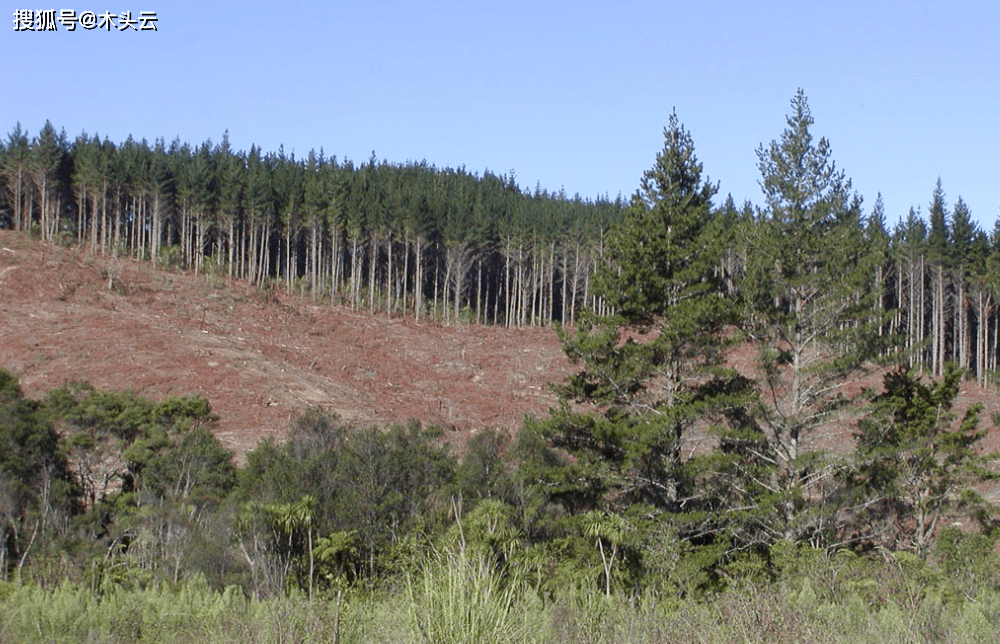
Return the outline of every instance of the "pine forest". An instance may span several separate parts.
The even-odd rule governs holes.
[[[445,321],[509,325],[573,323],[582,306],[600,309],[605,303],[593,293],[591,278],[603,255],[605,232],[622,218],[629,201],[623,197],[586,199],[540,189],[526,193],[516,183],[516,177],[429,166],[425,163],[395,164],[373,158],[357,166],[312,150],[304,160],[276,152],[232,150],[225,133],[219,142],[113,141],[84,133],[72,140],[49,122],[34,136],[15,125],[0,148],[2,182],[0,226],[36,231],[43,239],[84,246],[94,253],[144,258],[156,264],[210,272],[263,285],[273,282],[320,300],[393,315],[435,316]],[[881,256],[867,287],[877,295],[871,304],[885,334],[904,336],[913,364],[939,376],[948,362],[957,363],[984,384],[995,369],[1000,351],[997,312],[1000,229],[982,230],[960,196],[950,205],[940,180],[930,188],[925,216],[920,206],[905,213],[885,213],[879,198],[865,208],[859,195],[851,195],[858,234]],[[755,227],[763,215],[760,206],[726,199],[705,215],[718,221],[729,241],[720,267],[731,296],[752,247],[749,236],[739,231]]]

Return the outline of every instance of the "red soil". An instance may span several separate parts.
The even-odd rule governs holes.
[[[527,415],[543,415],[556,401],[546,383],[564,379],[571,369],[551,328],[511,329],[470,325],[445,326],[437,322],[380,316],[325,304],[317,304],[282,293],[267,293],[241,282],[154,269],[150,263],[104,257],[28,239],[21,233],[0,230],[0,366],[18,375],[25,394],[35,398],[74,379],[108,390],[129,389],[154,400],[181,395],[201,395],[220,417],[216,435],[240,456],[267,436],[284,437],[293,419],[309,406],[322,407],[353,423],[386,425],[415,419],[449,429],[449,440],[461,444],[470,433],[487,427],[513,432]]]

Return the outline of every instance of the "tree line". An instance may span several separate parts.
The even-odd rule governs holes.
[[[84,132],[72,141],[49,122],[33,137],[16,125],[0,146],[0,226],[34,231],[44,239],[85,246],[91,253],[145,258],[158,264],[295,290],[310,297],[393,315],[434,316],[444,321],[514,325],[559,323],[573,325],[583,307],[601,310],[606,304],[594,291],[592,279],[603,260],[605,233],[622,218],[629,200],[589,199],[541,190],[522,191],[514,177],[413,163],[392,164],[373,157],[358,166],[311,150],[305,159],[279,152],[233,151],[225,134],[219,144],[133,140],[118,144]],[[860,195],[852,195],[857,236],[875,247],[880,259],[871,269],[866,288],[875,293],[868,317],[879,318],[882,335],[904,337],[912,365],[941,377],[948,362],[956,362],[984,385],[996,370],[1000,349],[1000,259],[1000,228],[983,231],[960,196],[950,207],[939,179],[925,213],[913,208],[890,228],[880,197],[866,213]],[[748,257],[754,253],[752,232],[768,207],[734,203],[730,198],[705,210],[728,249],[718,261],[727,294],[734,297]]]
[[[360,309],[419,317],[431,313],[447,322],[466,321],[512,325],[570,322],[581,305],[594,302],[588,286],[591,269],[599,256],[602,231],[621,216],[622,200],[592,199],[541,190],[523,192],[512,175],[474,174],[463,168],[437,168],[426,163],[391,164],[374,156],[360,166],[312,150],[304,159],[283,152],[265,153],[253,145],[248,152],[232,150],[226,133],[219,144],[127,140],[120,144],[83,133],[72,141],[48,123],[32,138],[17,125],[0,150],[3,201],[0,222],[15,229],[35,229],[42,238],[86,246],[92,253],[121,255],[246,280],[261,286],[271,284]]]

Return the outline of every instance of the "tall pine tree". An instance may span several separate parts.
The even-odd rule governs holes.
[[[873,355],[878,326],[871,316],[874,295],[870,282],[877,273],[877,258],[865,238],[859,197],[851,195],[851,183],[832,161],[830,146],[825,138],[815,141],[810,130],[814,122],[804,93],[800,89],[791,102],[792,111],[780,140],[758,149],[759,167],[766,206],[751,235],[744,292],[753,309],[749,327],[759,350],[760,405],[756,414],[770,475],[762,482],[762,505],[770,505],[773,512],[768,529],[774,538],[819,539],[823,530],[823,513],[805,511],[811,502],[824,497],[833,469],[813,443],[817,429],[829,422],[848,400],[846,390]]]
[[[673,113],[665,132],[665,143],[652,169],[646,171],[622,223],[608,232],[604,260],[594,279],[594,293],[614,311],[603,316],[588,310],[573,333],[559,332],[564,349],[572,361],[584,367],[559,389],[565,404],[543,425],[552,443],[574,455],[575,467],[585,474],[577,499],[617,511],[632,503],[644,503],[661,509],[678,510],[700,493],[686,472],[681,450],[688,432],[722,405],[728,390],[722,383],[733,376],[721,366],[732,307],[723,297],[718,268],[723,249],[710,203],[718,188],[703,177],[691,137]],[[590,406],[585,412],[571,411],[570,400]]]

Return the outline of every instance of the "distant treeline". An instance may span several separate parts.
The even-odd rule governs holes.
[[[247,152],[232,150],[226,134],[218,144],[208,141],[194,147],[186,143],[127,139],[122,145],[84,134],[71,141],[49,123],[32,139],[17,125],[1,149],[3,198],[0,202],[0,223],[20,230],[36,226],[42,238],[89,246],[92,253],[128,256],[250,281],[262,286],[271,283],[357,308],[418,316],[433,313],[447,322],[462,320],[511,325],[572,321],[574,312],[585,303],[595,303],[589,293],[589,277],[600,253],[601,232],[622,216],[622,198],[589,200],[537,188],[533,194],[520,190],[513,177],[415,163],[391,164],[374,157],[359,166],[312,151],[304,158],[252,148]]]
[[[595,295],[591,279],[603,255],[605,232],[622,218],[632,199],[589,199],[544,191],[524,192],[513,177],[415,163],[395,164],[373,158],[359,165],[312,151],[303,159],[283,152],[265,153],[253,145],[248,152],[232,150],[226,134],[219,144],[128,140],[120,144],[85,133],[72,140],[48,122],[34,137],[17,125],[0,145],[0,226],[34,231],[44,239],[83,246],[96,254],[145,258],[158,265],[247,280],[260,286],[279,285],[312,298],[394,315],[435,316],[446,323],[473,322],[506,325],[573,323],[584,305],[606,312],[608,307]],[[870,289],[880,294],[873,315],[884,316],[883,333],[897,335],[912,352],[911,363],[940,377],[947,362],[956,362],[983,383],[996,370],[1000,347],[997,301],[1000,290],[1000,227],[982,231],[961,197],[949,207],[940,180],[931,196],[926,218],[914,208],[890,230],[880,198],[863,214],[860,197],[854,203],[866,239],[882,250],[882,267],[871,275]],[[747,202],[738,208],[731,198],[713,206],[710,216],[721,219],[730,250],[719,267],[728,297],[735,297],[752,235],[739,233],[761,221],[762,209]]]

